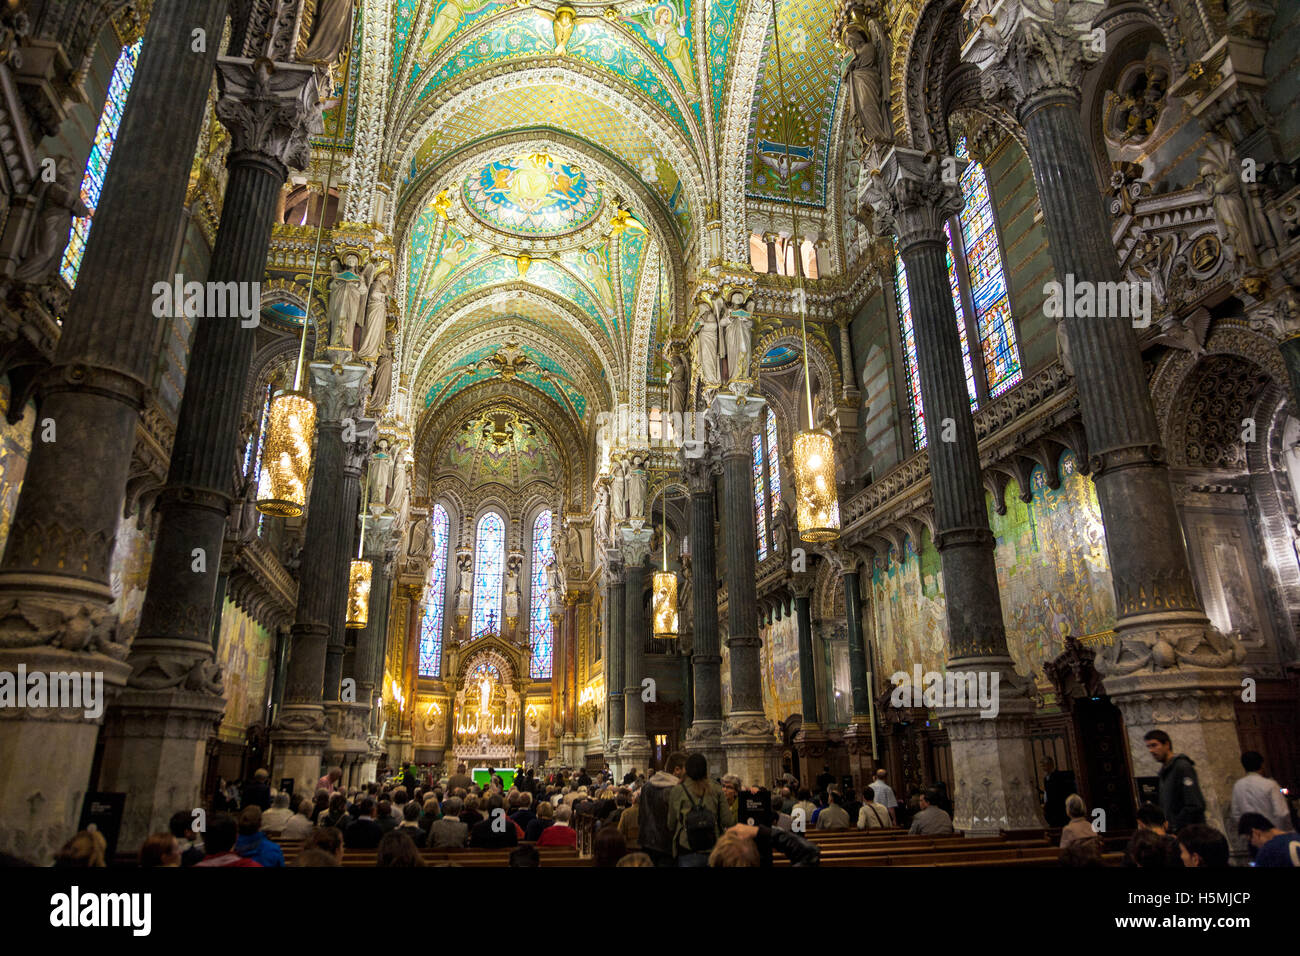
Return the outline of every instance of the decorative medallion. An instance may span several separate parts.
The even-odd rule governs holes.
[[[463,191],[465,205],[475,217],[487,225],[507,233],[549,237],[575,231],[590,223],[601,211],[601,192],[587,177],[582,167],[563,163],[544,151],[491,162],[466,178]]]

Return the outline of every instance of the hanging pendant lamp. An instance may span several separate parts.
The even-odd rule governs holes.
[[[662,570],[655,572],[652,577],[652,600],[653,636],[657,639],[675,639],[678,635],[678,602],[677,598],[678,584],[676,572],[669,571],[667,565],[667,529],[666,525],[667,491],[665,488],[663,507],[663,556]]]

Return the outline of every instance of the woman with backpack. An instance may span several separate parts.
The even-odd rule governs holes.
[[[736,822],[734,812],[724,799],[722,788],[709,779],[706,758],[700,753],[688,755],[685,770],[685,779],[672,790],[668,797],[667,829],[673,834],[672,848],[678,867],[707,867],[709,854],[721,833]]]

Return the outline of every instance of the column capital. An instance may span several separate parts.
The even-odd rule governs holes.
[[[393,543],[397,515],[392,514],[367,517],[364,538],[363,553],[367,558],[377,561],[386,560],[389,549],[395,550]]]
[[[364,392],[363,384],[368,370],[366,366],[353,364],[339,365],[323,362],[311,364],[312,396],[318,407],[318,424],[337,423],[355,415],[359,408]]]
[[[359,478],[369,459],[378,429],[378,422],[372,419],[356,419],[355,424],[355,434],[352,441],[344,443],[344,472],[348,477]]]
[[[1084,71],[1099,60],[1103,52],[1094,45],[1092,23],[1106,6],[1104,0],[1073,0],[1067,4],[1039,0],[968,0],[966,14],[977,25],[962,47],[962,59],[981,70],[981,95],[987,100],[1004,105],[1023,121],[1024,114],[1046,98],[1065,98],[1078,103]]]
[[[220,56],[216,68],[220,95],[215,107],[216,115],[231,133],[231,156],[250,154],[287,168],[306,170],[310,160],[309,136],[324,132],[317,68],[312,65],[236,57]]]
[[[723,457],[741,455],[748,457],[752,455],[752,436],[757,432],[761,414],[766,403],[762,396],[733,394],[728,392],[720,392],[715,397],[706,415],[711,435],[717,438],[719,451]]]
[[[918,242],[944,242],[944,225],[950,217],[960,212],[962,201],[959,178],[969,162],[952,157],[940,157],[913,149],[895,147],[889,151],[878,174],[873,172],[863,194],[874,210],[876,230],[883,232],[893,232],[898,236],[900,251]]]
[[[789,580],[790,587],[796,598],[810,598],[815,588],[816,580],[816,575],[808,572],[792,574]]]
[[[649,527],[636,530],[629,527],[620,528],[622,539],[621,549],[627,570],[639,568],[644,564],[649,554],[653,532]]]
[[[625,574],[622,562],[622,552],[616,549],[608,549],[606,553],[609,557],[602,572],[601,584],[609,588],[616,588],[622,585],[625,579]]]
[[[698,494],[711,494],[713,489],[714,463],[707,456],[698,458],[687,458],[683,470],[689,492],[693,495]]]

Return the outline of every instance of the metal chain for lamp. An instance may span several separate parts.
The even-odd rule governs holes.
[[[777,4],[775,0],[771,0],[779,98],[783,109],[782,120],[786,161],[786,188],[791,217],[795,284],[800,323],[805,391],[808,415],[808,431],[795,433],[793,444],[796,479],[796,516],[801,540],[814,543],[832,541],[839,537],[840,522],[838,496],[835,481],[835,454],[833,441],[828,433],[818,429],[814,416],[806,323],[807,309],[797,211],[793,190],[793,172],[790,148],[792,137],[790,117],[794,105],[786,97]]]

